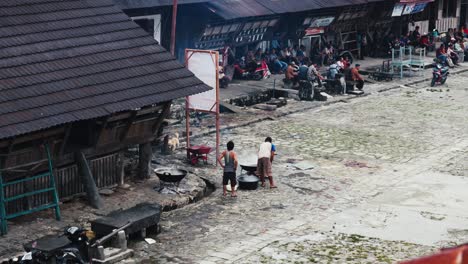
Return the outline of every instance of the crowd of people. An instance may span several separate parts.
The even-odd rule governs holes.
[[[275,48],[264,50],[260,48],[255,51],[249,51],[234,63],[240,68],[249,71],[253,71],[261,62],[266,62],[271,72],[275,74],[284,74],[291,63],[298,65],[306,64],[310,62],[321,66],[326,65],[330,65],[334,63],[337,55],[337,50],[331,41],[320,49],[318,43],[311,48],[310,54],[307,54],[306,47],[303,45],[294,45],[293,47]]]
[[[468,37],[468,29],[462,26],[458,31],[453,29],[449,29],[444,38],[442,44],[437,48],[436,53],[436,58],[441,62],[451,67],[457,65],[464,60],[465,56],[468,55],[468,47],[466,47],[464,41],[465,37]]]

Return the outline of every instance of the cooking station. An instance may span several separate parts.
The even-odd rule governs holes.
[[[255,164],[241,164],[241,173],[237,178],[239,186],[239,189],[248,190],[256,190],[258,187],[259,179],[256,175],[255,173],[257,169],[257,165]]]

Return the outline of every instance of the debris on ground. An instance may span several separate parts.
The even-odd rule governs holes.
[[[345,166],[349,167],[358,168],[370,168],[366,163],[355,161],[347,161],[345,164]]]

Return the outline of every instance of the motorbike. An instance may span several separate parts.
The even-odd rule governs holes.
[[[66,236],[70,243],[64,247],[52,252],[44,252],[35,248],[25,254],[18,263],[23,264],[47,264],[51,263],[64,264],[85,264],[90,263],[89,249],[91,241],[94,237],[91,231],[78,227],[66,227],[62,236]],[[32,247],[35,247],[34,242]]]
[[[433,87],[437,84],[441,84],[441,85],[445,84],[449,74],[449,67],[439,62],[441,61],[436,61],[435,65],[433,69],[433,77],[431,83],[431,87]]]
[[[251,68],[250,70],[246,69],[243,69],[238,65],[235,66],[236,74],[240,79],[251,80],[260,80],[269,78],[271,75],[271,73],[267,64],[265,61],[261,61],[263,62],[257,62],[257,65],[255,69]]]

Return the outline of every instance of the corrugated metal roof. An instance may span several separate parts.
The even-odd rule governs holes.
[[[80,120],[102,117],[117,112],[130,110],[202,92],[211,89],[175,60],[173,56],[156,44],[154,40],[108,0],[81,1],[71,0],[2,0],[0,4],[0,68],[0,139],[6,138]]]
[[[228,20],[237,18],[257,16],[271,15],[287,13],[301,12],[311,10],[354,5],[359,4],[365,4],[371,2],[382,1],[384,0],[329,0],[325,1],[321,0],[304,0],[300,1],[280,0],[217,0],[215,1],[209,1],[207,4],[213,12],[217,14],[223,18]]]
[[[118,6],[123,9],[128,9],[147,8],[153,7],[168,6],[173,5],[173,0],[114,0],[117,6]],[[198,3],[207,2],[210,0],[178,0],[178,4],[191,4]]]

